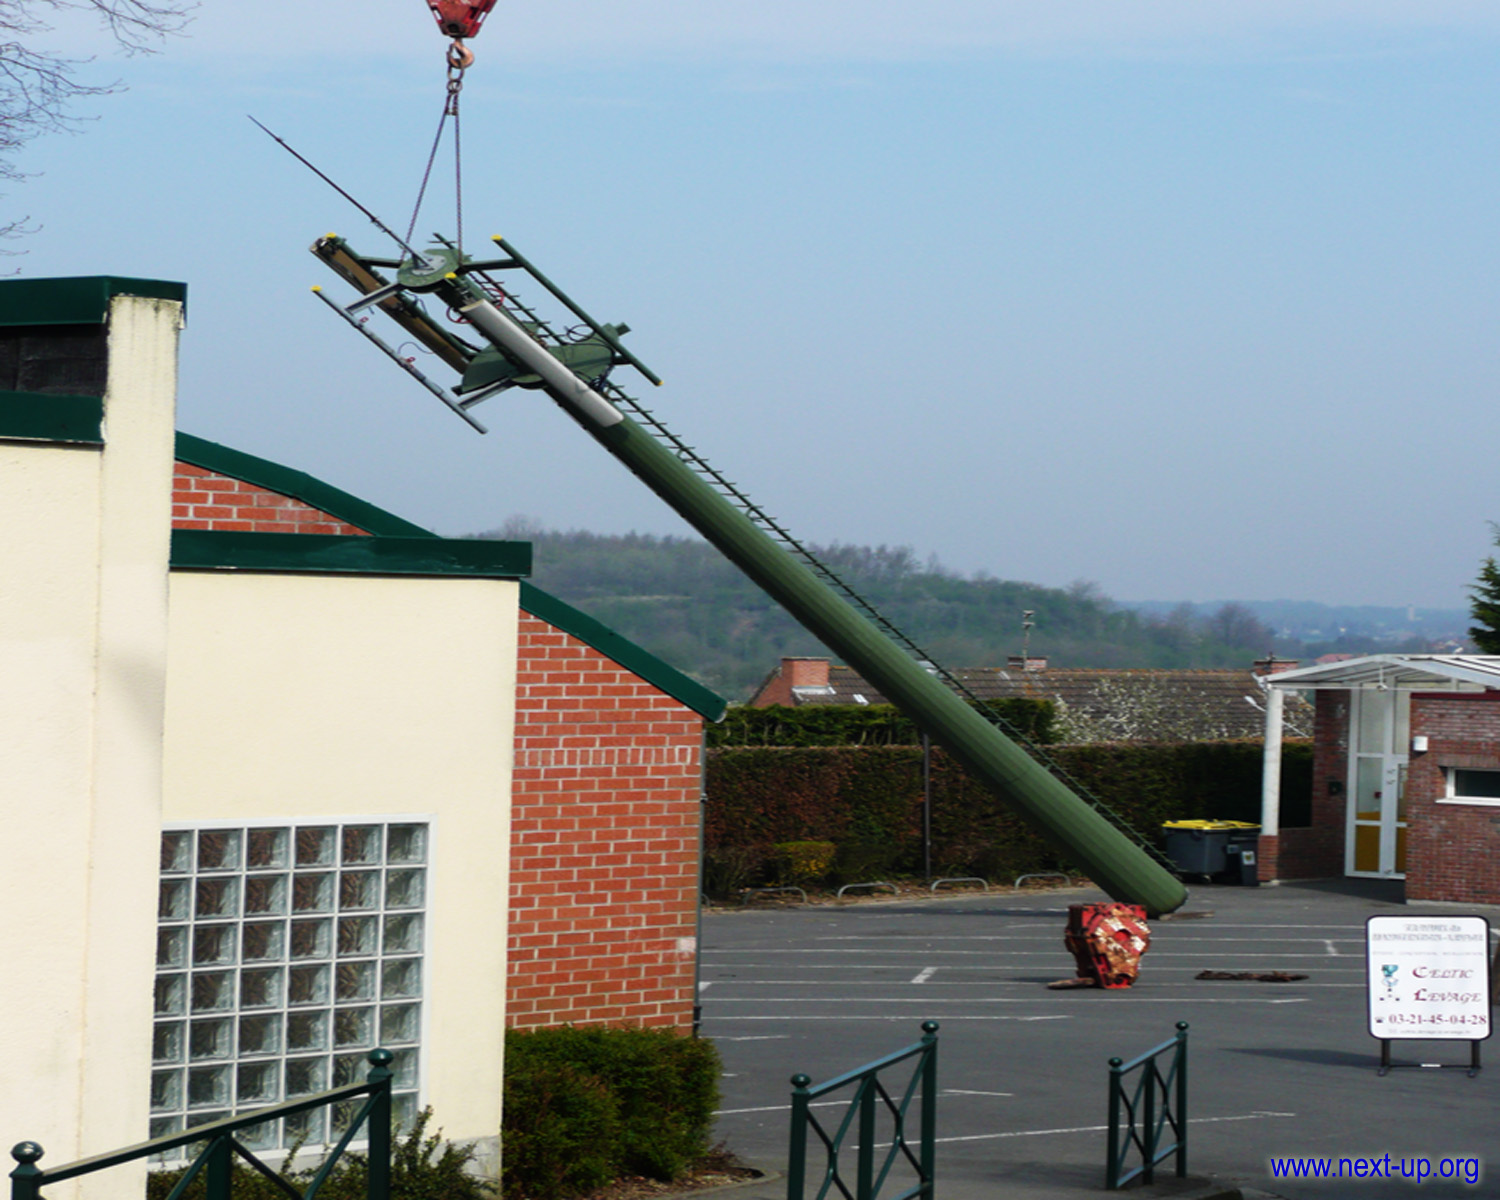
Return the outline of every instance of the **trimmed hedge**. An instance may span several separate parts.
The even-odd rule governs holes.
[[[627,1175],[672,1181],[708,1151],[721,1067],[714,1044],[660,1029],[559,1027],[507,1032],[502,1137],[502,1188],[506,1200],[554,1200],[579,1195]]]
[[[837,846],[833,868],[822,882],[833,884],[921,872],[921,750],[910,747],[867,746],[860,748],[717,749],[709,753],[706,775],[705,886],[711,894],[725,895],[773,876],[777,844],[825,840]],[[1259,820],[1262,742],[1245,740],[1180,744],[1123,743],[1049,747],[1049,752],[1073,777],[1145,836],[1156,837],[1164,820],[1205,819]],[[936,747],[933,754],[933,867],[940,875],[974,875],[997,879],[1033,871],[1069,869],[1071,865]],[[1311,797],[1311,744],[1292,740],[1283,745],[1282,822],[1288,826],[1307,823]]]
[[[723,721],[706,729],[709,747],[890,746],[908,746],[921,744],[921,730],[893,705],[837,705],[794,707],[772,706],[761,708],[739,706],[729,709]],[[1036,744],[1051,744],[1055,739],[1054,729],[1055,707],[1049,700],[1028,698],[1013,698],[982,701],[980,706],[994,712]]]

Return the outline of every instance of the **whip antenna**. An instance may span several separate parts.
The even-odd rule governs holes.
[[[310,161],[293,148],[282,138],[252,116],[247,114],[248,118],[258,127],[332,188],[370,220],[375,226],[393,240],[415,260],[425,262],[425,256],[414,250],[407,240],[398,235],[386,225],[372,212]]]

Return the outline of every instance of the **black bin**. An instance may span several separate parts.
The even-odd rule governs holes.
[[[1165,853],[1182,874],[1208,876],[1226,883],[1252,886],[1258,884],[1256,864],[1259,826],[1241,822],[1198,820],[1170,822],[1163,826]]]
[[[1258,869],[1258,849],[1259,827],[1249,830],[1231,834],[1226,847],[1228,883],[1244,886],[1259,886]]]

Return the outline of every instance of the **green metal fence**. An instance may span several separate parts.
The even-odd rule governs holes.
[[[821,1143],[825,1157],[820,1181],[810,1200],[825,1200],[833,1191],[847,1200],[877,1200],[894,1170],[904,1164],[915,1174],[916,1182],[889,1196],[885,1200],[934,1199],[938,1022],[923,1022],[921,1041],[814,1087],[806,1074],[793,1075],[791,1141],[787,1193],[788,1200],[806,1200],[809,1177],[808,1156],[809,1130]],[[814,1101],[850,1087],[854,1091],[836,1124],[826,1124],[811,1111]],[[855,1175],[852,1187],[840,1168],[840,1153],[851,1130],[855,1131]],[[915,1059],[904,1087],[888,1088],[881,1074]],[[913,1101],[919,1101],[919,1134],[915,1153],[907,1132]],[[878,1144],[882,1111],[889,1117],[890,1142]],[[877,1150],[886,1151],[877,1164]]]
[[[167,1200],[179,1200],[199,1175],[204,1174],[208,1200],[230,1200],[234,1155],[243,1159],[249,1166],[273,1182],[291,1200],[313,1200],[358,1132],[364,1127],[368,1145],[367,1200],[390,1200],[392,1053],[379,1048],[369,1053],[370,1070],[365,1083],[345,1086],[302,1099],[260,1109],[55,1168],[43,1169],[35,1165],[45,1154],[40,1144],[26,1140],[10,1151],[19,1164],[11,1173],[11,1200],[42,1200],[40,1188],[139,1160],[158,1160],[176,1148],[199,1147]],[[264,1163],[235,1136],[240,1131],[277,1118],[357,1100],[364,1098],[343,1134],[311,1180],[300,1189]]]
[[[1175,1154],[1177,1177],[1187,1174],[1187,1048],[1188,1022],[1177,1022],[1176,1036],[1126,1063],[1118,1057],[1109,1059],[1109,1138],[1106,1177],[1106,1189],[1119,1189],[1138,1177],[1148,1184],[1154,1181],[1154,1165]],[[1140,1153],[1140,1165],[1127,1170],[1126,1165],[1134,1150]],[[1160,1060],[1170,1052],[1170,1065],[1164,1071]],[[1131,1086],[1125,1077],[1134,1071],[1140,1072]],[[1172,1133],[1170,1142],[1163,1136],[1168,1129]]]

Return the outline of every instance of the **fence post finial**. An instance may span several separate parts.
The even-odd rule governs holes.
[[[11,1173],[12,1184],[11,1195],[13,1200],[39,1200],[40,1178],[44,1172],[34,1164],[44,1155],[44,1149],[39,1143],[27,1140],[16,1144],[10,1152],[18,1164]]]
[[[370,1051],[368,1058],[371,1067],[366,1080],[372,1088],[370,1113],[367,1126],[368,1150],[367,1154],[368,1168],[366,1194],[367,1200],[388,1200],[391,1188],[392,1125],[393,1121],[391,1090],[393,1078],[391,1067],[395,1057],[390,1050],[378,1047]]]

